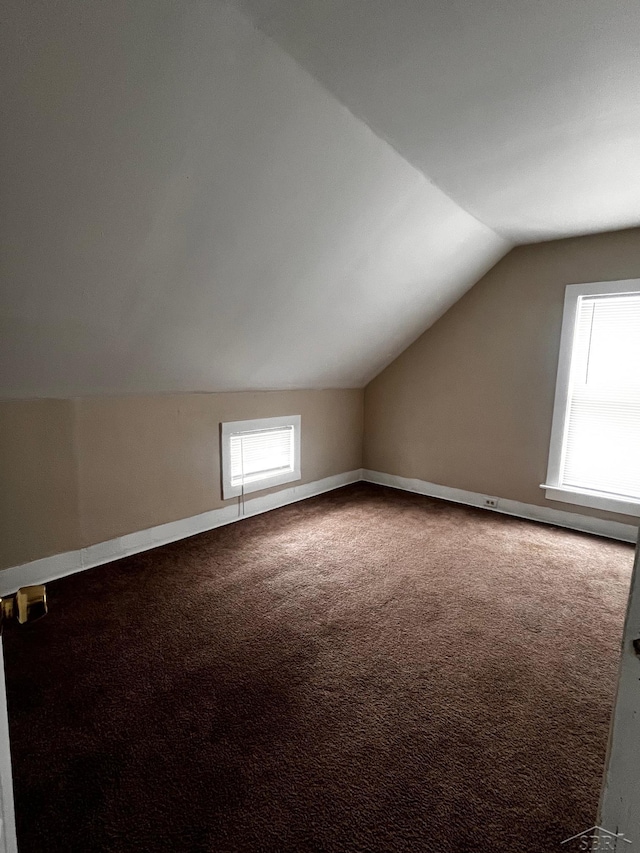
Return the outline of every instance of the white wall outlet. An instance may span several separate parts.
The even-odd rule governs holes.
[[[493,508],[497,508],[498,504],[498,499],[493,497],[486,497],[484,501],[484,506],[486,507]]]

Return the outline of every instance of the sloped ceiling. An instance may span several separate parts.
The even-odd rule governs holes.
[[[640,225],[640,1],[631,0],[320,0],[234,0],[356,114],[462,206],[486,224],[519,243]]]
[[[240,12],[216,2],[188,3],[179,0],[31,3],[15,0],[5,4],[1,51],[5,86],[2,130],[0,397],[362,386],[430,324],[510,248],[512,244],[460,207],[346,108]]]

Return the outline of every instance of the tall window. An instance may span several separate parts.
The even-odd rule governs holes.
[[[223,498],[228,498],[300,479],[300,415],[223,423],[221,427],[221,451]]]
[[[640,280],[567,286],[547,482],[544,487],[548,498],[640,516]]]

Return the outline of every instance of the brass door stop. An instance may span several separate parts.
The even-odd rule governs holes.
[[[14,618],[21,624],[32,622],[44,616],[48,612],[46,589],[46,585],[34,585],[20,588],[15,594],[0,599],[0,622],[3,623]]]

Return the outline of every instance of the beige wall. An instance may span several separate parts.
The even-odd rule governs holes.
[[[55,400],[0,402],[0,567],[6,567],[79,547],[80,541],[77,511],[77,480],[73,441],[73,408],[71,402]]]
[[[572,283],[640,277],[640,229],[624,231],[520,247],[508,254],[429,330],[366,387],[365,396],[364,468],[519,501],[637,524],[639,520],[546,500],[539,486],[545,480],[547,464],[565,285]]]
[[[302,482],[307,482],[362,467],[496,496],[634,523],[638,520],[547,501],[539,487],[546,473],[564,289],[568,283],[640,277],[640,229],[516,248],[363,391],[350,390],[219,393],[0,402],[0,569],[74,549],[222,506],[217,427],[221,421],[294,413],[302,415]],[[365,408],[363,453],[363,399]]]
[[[296,413],[302,416],[301,456],[302,482],[309,482],[362,467],[363,394],[361,390],[322,390],[89,398],[65,401],[0,402],[0,473],[2,477],[2,541],[0,545],[0,567],[4,568],[211,510],[222,505],[219,463],[219,422]]]

